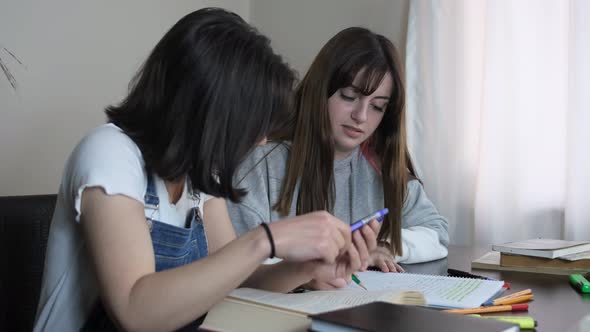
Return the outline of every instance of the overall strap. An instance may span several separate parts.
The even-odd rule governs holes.
[[[147,186],[146,193],[144,197],[145,205],[146,208],[151,209],[158,209],[159,207],[159,200],[156,189],[153,177],[151,173],[152,172],[148,172],[147,179]]]

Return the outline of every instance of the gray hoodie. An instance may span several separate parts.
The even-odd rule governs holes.
[[[287,158],[290,152],[290,146],[285,143],[269,143],[254,150],[241,165],[234,182],[240,187],[248,190],[248,194],[239,205],[228,201],[229,214],[238,235],[242,234],[264,222],[271,222],[281,219],[280,215],[271,208],[277,201],[285,174]],[[448,229],[448,221],[440,215],[428,197],[419,181],[413,179],[407,186],[408,194],[402,210],[402,236],[403,256],[396,257],[396,262],[415,263],[434,260],[446,257],[449,240]],[[348,158],[334,161],[335,202],[333,211],[329,211],[338,218],[349,224],[384,207],[381,177],[357,149]],[[293,201],[289,216],[295,216],[295,205]],[[296,186],[295,198],[300,187]]]

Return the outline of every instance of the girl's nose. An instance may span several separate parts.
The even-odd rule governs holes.
[[[351,116],[352,119],[359,123],[365,122],[367,119],[368,104],[366,103],[359,103],[356,108],[352,111]]]

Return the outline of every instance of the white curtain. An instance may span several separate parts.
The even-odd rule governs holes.
[[[452,243],[483,245],[539,237],[590,241],[590,1],[520,0],[430,0],[410,0],[406,61],[408,96],[408,128],[410,149],[426,190],[443,215],[449,218]]]

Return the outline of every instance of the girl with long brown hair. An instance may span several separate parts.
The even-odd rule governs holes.
[[[384,207],[389,209],[378,235],[380,246],[367,255],[362,268],[372,265],[386,272],[403,270],[396,262],[414,263],[438,259],[447,256],[448,234],[448,222],[438,212],[426,195],[413,167],[407,147],[405,120],[405,92],[402,68],[397,50],[387,38],[363,28],[348,28],[338,33],[322,48],[305,76],[296,89],[293,110],[282,128],[268,137],[271,143],[254,151],[242,165],[235,182],[250,192],[240,204],[229,204],[231,218],[238,233],[245,232],[261,223],[287,216],[297,215],[325,209],[348,224]]]

